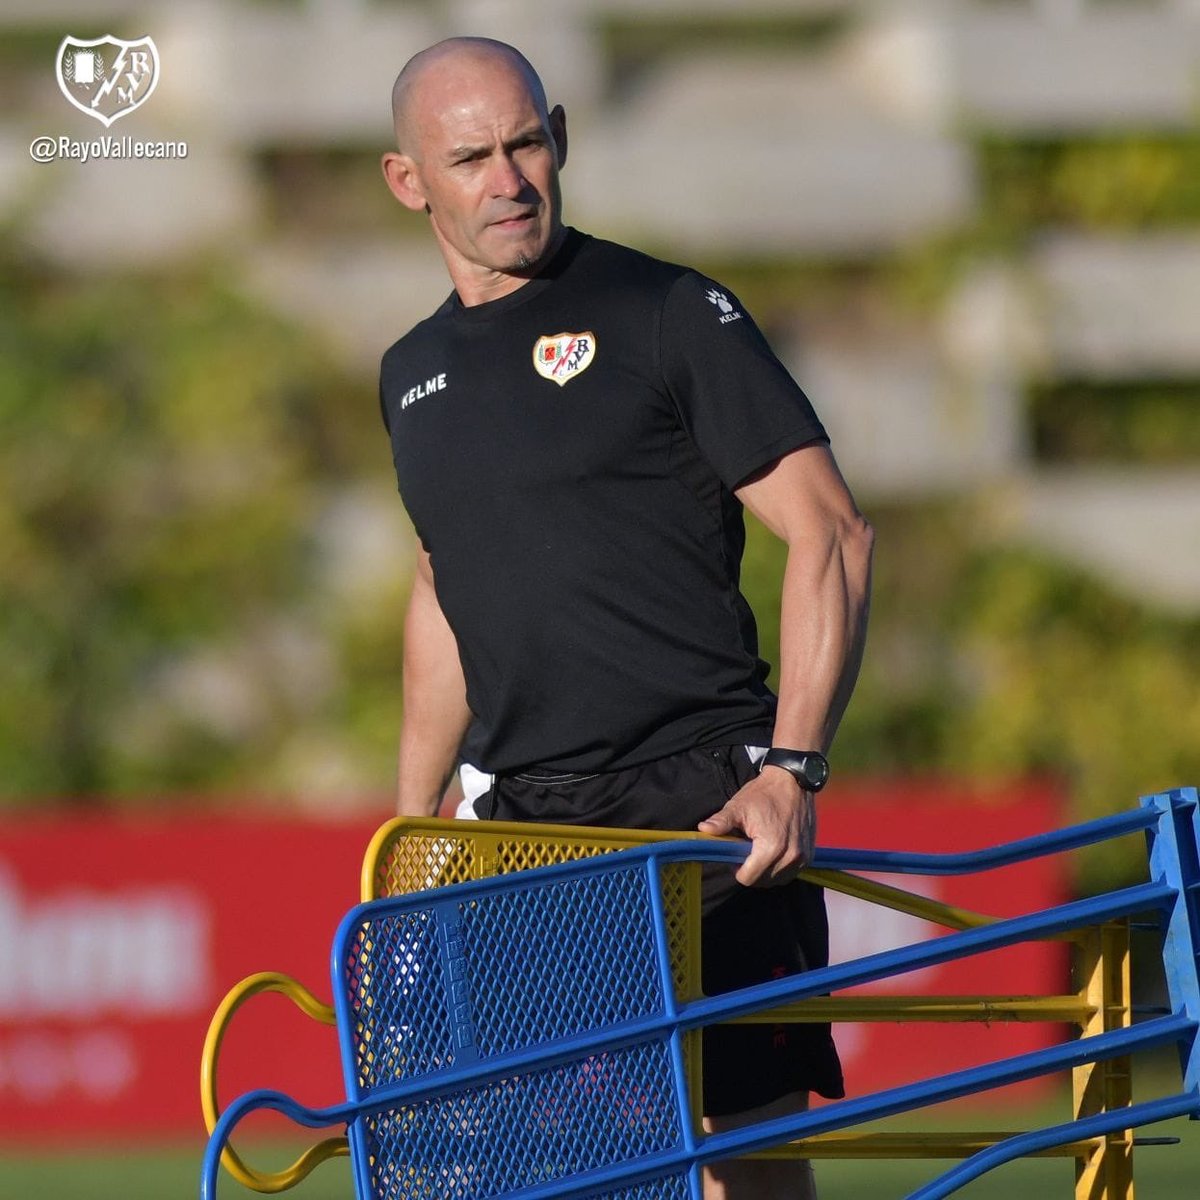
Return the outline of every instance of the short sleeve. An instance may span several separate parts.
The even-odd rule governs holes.
[[[661,312],[659,354],[664,383],[683,424],[704,457],[730,490],[786,453],[814,441],[828,441],[828,437],[809,400],[772,351],[760,331],[732,292],[693,271],[677,279],[665,298]]]

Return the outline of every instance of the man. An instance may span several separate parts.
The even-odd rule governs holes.
[[[405,208],[426,214],[455,289],[446,302],[384,355],[380,395],[402,494],[422,545],[405,623],[404,716],[399,755],[399,810],[410,815],[435,813],[457,761],[463,760],[468,814],[482,817],[699,830],[749,837],[753,848],[733,881],[717,882],[706,907],[703,953],[706,991],[714,992],[825,962],[828,949],[820,891],[792,879],[813,852],[815,808],[827,751],[857,676],[867,620],[872,534],[841,479],[817,417],[733,295],[698,274],[579,233],[563,225],[558,173],[568,154],[564,110],[549,107],[536,72],[514,48],[485,39],[455,38],[426,49],[405,65],[392,92],[398,149],[382,157],[388,187]],[[705,1125],[718,1130],[804,1107],[809,1090],[842,1095],[840,1069],[826,1026],[740,1026],[705,1033]],[[783,590],[779,697],[766,689],[752,616],[738,589],[743,504],[789,545]],[[814,1195],[808,1163],[741,1161],[714,1166],[706,1175],[707,1198]]]

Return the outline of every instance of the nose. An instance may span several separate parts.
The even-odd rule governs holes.
[[[496,155],[492,181],[492,190],[494,195],[510,199],[517,199],[528,185],[526,180],[512,156],[508,154]]]

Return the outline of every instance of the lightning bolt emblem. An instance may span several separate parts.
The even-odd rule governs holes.
[[[110,74],[97,91],[91,102],[91,107],[96,108],[99,103],[112,89],[119,79],[125,63],[127,48],[122,46]]]

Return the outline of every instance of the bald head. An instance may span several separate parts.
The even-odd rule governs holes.
[[[484,38],[453,38],[439,43],[415,56],[402,70],[392,90],[398,150],[384,153],[380,163],[390,191],[407,210],[426,214],[462,303],[470,305],[503,295],[535,276],[565,238],[558,174],[567,157],[566,117],[560,105],[548,111],[544,88],[528,60],[510,45]]]
[[[392,89],[392,113],[397,145],[400,151],[415,158],[419,157],[422,117],[421,106],[422,92],[439,82],[445,83],[471,69],[485,66],[511,74],[521,80],[542,120],[548,120],[547,100],[542,82],[529,61],[514,47],[503,42],[483,37],[453,37],[435,44],[413,56],[398,74]]]

